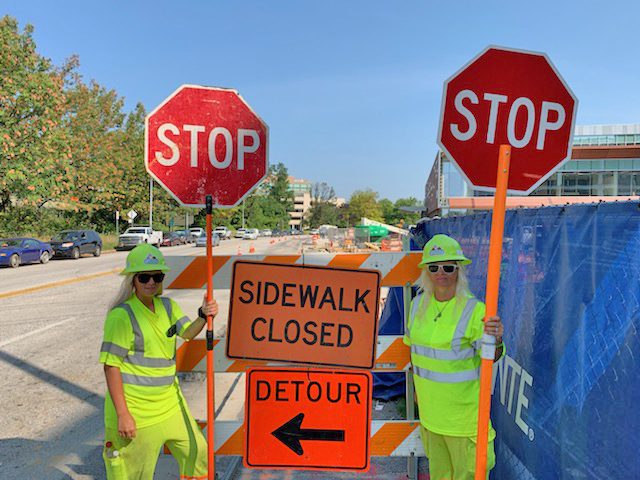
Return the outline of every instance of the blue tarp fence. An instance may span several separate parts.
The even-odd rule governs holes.
[[[536,480],[593,479],[640,479],[640,294],[640,205],[636,202],[625,202],[512,210],[507,211],[504,236],[499,311],[505,325],[507,356],[494,367],[492,419],[498,434],[496,443],[497,463],[492,479]],[[466,255],[474,261],[467,270],[473,294],[484,300],[491,220],[489,212],[421,222],[413,232],[416,249],[437,233],[447,233],[460,242]],[[402,328],[401,293],[400,312],[380,325],[385,328]]]

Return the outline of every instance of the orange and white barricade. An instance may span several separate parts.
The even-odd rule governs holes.
[[[278,255],[213,256],[213,277],[215,289],[227,289],[231,287],[233,264],[237,259],[289,265],[306,265],[375,270],[381,271],[381,286],[399,286],[404,288],[405,315],[408,314],[411,297],[411,286],[419,279],[420,271],[417,266],[421,257],[421,252],[325,253],[314,253]],[[425,456],[419,433],[420,424],[414,416],[414,397],[409,348],[403,343],[401,336],[378,336],[374,371],[404,371],[407,379],[406,401],[408,420],[375,420],[371,421],[371,456],[409,456],[409,476],[417,472],[416,456]],[[169,289],[201,289],[207,286],[207,270],[206,257],[166,257],[167,264],[172,268],[166,275],[165,284]],[[243,455],[243,423],[238,421],[216,421],[215,435],[216,455]],[[206,344],[204,338],[181,343],[176,353],[177,372],[206,372]],[[232,372],[241,373],[254,366],[276,366],[282,363],[229,359],[225,353],[225,338],[214,339],[214,360],[216,373]]]

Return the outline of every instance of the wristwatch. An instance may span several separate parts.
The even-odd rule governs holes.
[[[207,319],[207,317],[204,313],[201,306],[200,308],[199,306],[198,313],[198,318]]]

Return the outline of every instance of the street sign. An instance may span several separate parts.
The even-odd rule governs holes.
[[[342,371],[275,368],[255,368],[248,371],[246,377],[245,444],[244,464],[250,468],[289,468],[315,470],[333,470],[366,471],[369,467],[369,447],[372,392],[372,377],[369,371]]]
[[[380,282],[380,273],[376,270],[355,270],[340,268],[272,264],[259,262],[235,261],[233,268],[228,328],[227,356],[231,358],[264,360],[363,368],[374,368],[377,332]]]
[[[578,102],[576,97],[545,54],[489,46],[446,81],[444,87],[438,137],[438,144],[458,167],[469,183],[479,190],[495,191],[499,145],[504,144],[513,146],[508,191],[529,194],[571,157],[572,139]]]
[[[213,198],[213,207],[231,207],[236,205],[266,176],[268,169],[268,128],[236,91],[231,89],[182,85],[147,116],[145,123],[145,165],[150,175],[159,183],[183,206],[205,207],[205,195],[211,194]]]
[[[128,217],[130,221],[133,221],[137,216],[138,215],[136,211],[135,210],[131,210],[127,213],[127,217]]]

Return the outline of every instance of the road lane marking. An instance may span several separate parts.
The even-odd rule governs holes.
[[[41,328],[12,338],[3,342],[0,342],[0,349],[10,344],[21,340],[26,338],[43,332],[56,327],[77,319],[76,317],[70,317],[70,318],[51,324]]]
[[[85,275],[79,277],[52,282],[32,287],[0,293],[0,298],[6,298],[25,294],[60,286],[71,284],[117,273],[121,270],[119,268],[93,274]]]

